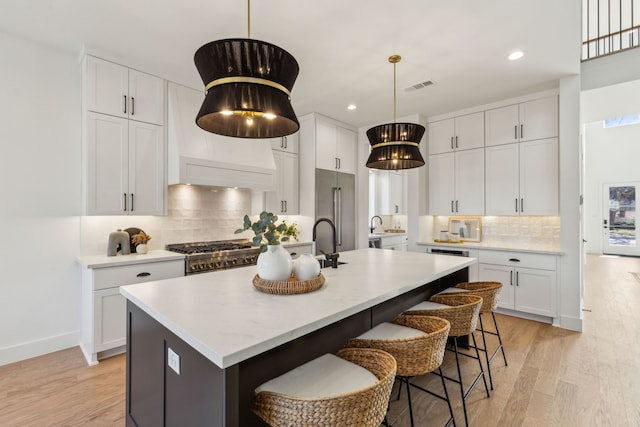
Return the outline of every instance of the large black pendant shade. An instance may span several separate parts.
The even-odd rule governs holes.
[[[366,133],[371,145],[371,151],[365,166],[370,168],[388,170],[393,170],[408,169],[423,166],[425,162],[419,150],[419,143],[425,132],[425,128],[421,125],[412,123],[388,123],[370,128]]]
[[[204,130],[225,136],[245,138],[273,138],[289,135],[299,130],[299,123],[290,102],[290,94],[299,72],[298,63],[291,54],[277,46],[263,41],[252,39],[224,39],[205,44],[196,51],[194,58],[195,64],[205,86],[206,94],[203,104],[196,118],[197,125]]]
[[[371,153],[365,165],[370,168],[388,170],[397,170],[414,168],[423,166],[425,162],[419,150],[419,143],[425,132],[425,127],[419,124],[409,123],[396,123],[396,65],[402,58],[398,55],[392,55],[387,60],[394,65],[394,99],[393,122],[372,127],[366,133],[371,145]]]

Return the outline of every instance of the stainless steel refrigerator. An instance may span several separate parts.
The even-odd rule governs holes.
[[[316,221],[321,218],[327,218],[334,222],[336,228],[337,246],[337,252],[355,249],[355,175],[324,170],[316,168]],[[333,249],[331,226],[324,222],[319,224],[316,229],[316,254],[331,253]]]

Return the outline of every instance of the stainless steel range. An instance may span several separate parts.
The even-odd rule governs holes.
[[[252,265],[256,265],[259,252],[259,247],[253,247],[250,241],[244,240],[228,240],[224,241],[197,242],[193,243],[173,244],[166,245],[166,250],[181,253],[186,255],[185,268],[185,275],[189,275]]]

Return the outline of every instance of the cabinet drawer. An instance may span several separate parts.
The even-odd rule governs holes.
[[[408,239],[406,235],[400,235],[398,236],[386,236],[382,237],[382,239],[381,244],[383,248],[389,246],[399,245],[402,244],[407,243],[407,239]]]
[[[94,269],[94,290],[103,289],[120,286],[170,278],[184,276],[185,272],[185,267],[184,260],[173,260],[167,261],[138,264],[123,266]]]
[[[480,263],[491,264],[496,264],[515,267],[524,267],[556,271],[556,256],[552,255],[536,254],[530,253],[514,252],[496,251],[480,250],[478,259]]]

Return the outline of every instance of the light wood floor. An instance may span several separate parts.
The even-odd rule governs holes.
[[[495,389],[488,399],[481,383],[467,400],[471,426],[598,426],[640,426],[640,280],[630,273],[640,271],[640,259],[604,257],[589,255],[585,271],[585,293],[583,333],[577,333],[530,321],[504,316],[497,316],[507,353],[508,367],[498,357],[492,365]],[[125,360],[123,355],[104,360],[97,366],[88,368],[79,349],[74,348],[0,367],[0,426],[124,426]],[[414,409],[418,426],[442,426],[447,417],[446,403],[414,389]],[[409,426],[406,397],[398,401],[392,400],[388,419],[394,427]],[[457,385],[447,384],[453,400],[458,425],[463,426],[464,422]],[[436,391],[441,391],[441,384],[436,376],[425,376],[415,381]],[[477,362],[465,358],[464,363],[465,373],[477,368]],[[445,369],[453,369],[451,354],[446,354]]]

